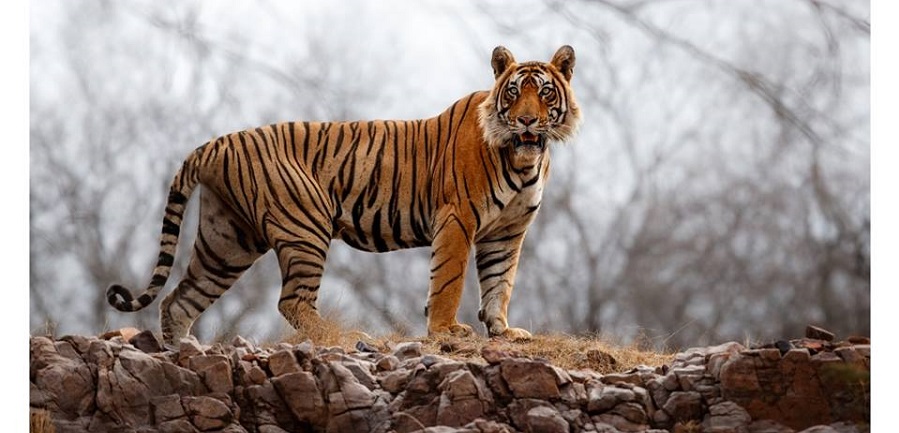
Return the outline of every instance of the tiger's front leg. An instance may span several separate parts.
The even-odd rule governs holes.
[[[432,248],[431,263],[431,275],[427,309],[429,335],[440,334],[469,335],[473,333],[472,327],[458,322],[456,318],[464,286],[464,276],[472,243],[473,228],[468,226],[454,211],[444,211],[438,217]]]
[[[524,233],[514,236],[498,236],[480,240],[476,246],[476,259],[480,283],[481,303],[479,318],[485,325],[490,336],[500,336],[511,339],[526,339],[532,336],[530,332],[520,328],[509,328],[507,318],[507,313],[517,269],[520,251],[524,237]]]

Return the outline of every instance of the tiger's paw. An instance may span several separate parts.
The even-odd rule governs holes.
[[[529,331],[519,328],[512,328],[510,327],[497,334],[491,333],[491,337],[498,337],[509,340],[530,340],[533,336]]]
[[[450,335],[460,337],[466,337],[474,334],[474,331],[472,327],[466,324],[459,323],[449,324],[451,325],[430,327],[428,332],[429,336],[442,335]]]

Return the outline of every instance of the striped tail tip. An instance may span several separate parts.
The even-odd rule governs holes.
[[[119,311],[129,312],[139,310],[150,304],[155,299],[148,294],[143,294],[136,301],[128,289],[123,286],[116,284],[112,284],[107,290],[106,294],[108,303]]]

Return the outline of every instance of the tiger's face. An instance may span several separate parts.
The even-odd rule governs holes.
[[[479,120],[488,145],[498,147],[513,146],[517,152],[542,153],[550,142],[563,142],[572,137],[576,131],[580,120],[580,112],[570,86],[575,60],[574,50],[568,45],[559,48],[549,63],[535,62],[516,63],[510,51],[501,46],[494,48],[491,62],[496,80],[495,84],[488,97],[479,107]]]

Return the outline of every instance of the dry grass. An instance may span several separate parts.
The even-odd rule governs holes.
[[[671,354],[661,353],[631,345],[619,345],[595,336],[576,336],[560,334],[551,335],[535,335],[531,340],[511,341],[498,338],[489,339],[481,336],[475,336],[462,339],[449,337],[428,338],[419,338],[427,352],[440,354],[451,358],[476,362],[481,361],[480,352],[485,346],[520,356],[544,359],[556,366],[569,370],[582,369],[589,369],[603,374],[627,371],[638,365],[656,366],[670,362]]]
[[[479,335],[464,337],[447,336],[429,337],[411,337],[406,335],[394,334],[373,337],[363,332],[346,327],[332,317],[322,321],[320,325],[302,335],[295,333],[282,340],[295,345],[309,338],[319,346],[339,346],[348,351],[355,350],[356,344],[361,341],[367,345],[382,352],[389,352],[397,342],[417,341],[422,343],[424,354],[434,354],[461,361],[481,363],[487,362],[481,357],[481,350],[486,346],[512,355],[544,359],[561,368],[570,370],[589,369],[602,374],[627,371],[638,365],[657,366],[671,362],[673,353],[661,352],[635,344],[618,344],[610,339],[597,336],[577,336],[560,334],[548,335],[536,335],[530,340],[512,341],[499,338],[489,338]]]
[[[50,413],[46,410],[38,409],[36,410],[32,409],[30,415],[30,433],[55,433],[56,431],[51,419]]]

